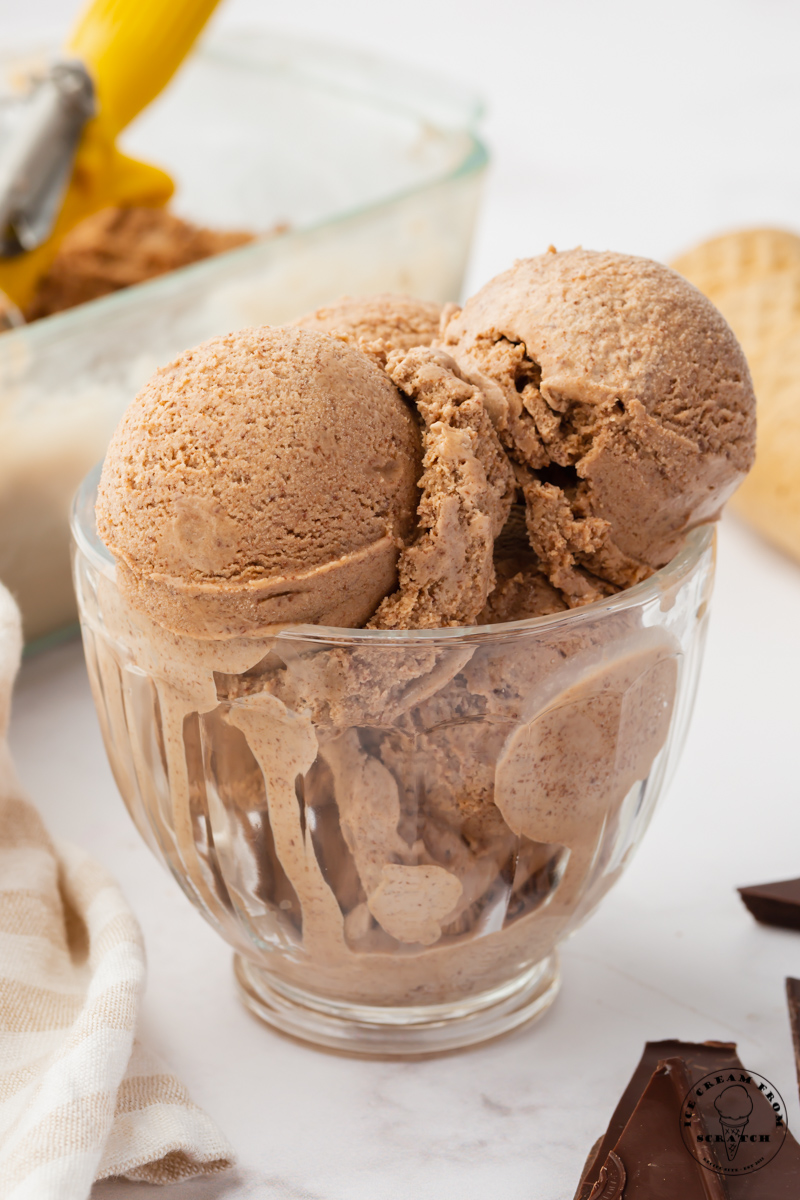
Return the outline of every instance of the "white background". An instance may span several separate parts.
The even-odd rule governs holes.
[[[570,1200],[590,1144],[601,1133],[647,1038],[736,1039],[744,1061],[779,1086],[796,1129],[800,1114],[782,987],[785,974],[800,975],[800,935],[755,926],[735,895],[735,885],[800,875],[800,700],[800,569],[728,518],[721,529],[719,570],[711,632],[696,716],[681,767],[632,869],[565,951],[563,995],[539,1025],[486,1049],[426,1063],[359,1063],[302,1049],[268,1032],[241,1010],[233,994],[228,950],[194,912],[137,839],[107,769],[77,643],[27,662],[18,688],[12,738],[21,773],[52,829],[88,847],[117,874],[144,927],[151,967],[142,1034],[173,1066],[237,1146],[241,1167],[228,1177],[161,1190],[160,1196],[300,1198],[304,1200],[468,1200],[501,1195],[507,1200]],[[222,26],[263,24],[347,42],[444,72],[483,92],[490,107],[484,130],[494,158],[468,282],[469,291],[519,256],[581,243],[667,258],[699,238],[738,224],[776,223],[800,229],[800,7],[788,0],[656,4],[581,0],[488,4],[406,0],[396,9],[378,0],[298,1],[294,5],[231,0],[216,18]],[[2,1],[0,35],[8,39],[66,28],[72,6],[59,0]],[[142,1185],[98,1186],[96,1198],[145,1196]]]

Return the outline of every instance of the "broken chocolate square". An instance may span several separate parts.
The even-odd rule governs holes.
[[[619,1102],[606,1131],[587,1163],[575,1200],[589,1200],[593,1187],[598,1181],[601,1169],[632,1115],[659,1061],[679,1056],[696,1068],[697,1074],[701,1076],[720,1065],[731,1066],[738,1063],[735,1044],[713,1042],[697,1044],[671,1040],[646,1043],[640,1061]]]
[[[713,1043],[695,1044],[675,1042],[648,1043],[641,1061],[612,1118],[609,1129],[590,1157],[575,1200],[722,1200],[788,1200],[800,1196],[800,1148],[787,1130],[780,1097],[763,1078],[745,1069],[731,1044]]]
[[[798,1085],[800,1091],[800,980],[792,978],[786,978],[786,985],[787,999],[788,1003]]]
[[[778,882],[751,886],[737,889],[748,910],[759,922],[775,926],[800,930],[800,878]]]

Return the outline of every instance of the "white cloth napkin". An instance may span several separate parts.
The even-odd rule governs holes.
[[[0,584],[0,1199],[11,1200],[86,1200],[95,1180],[116,1176],[154,1183],[172,1182],[226,1169],[234,1161],[230,1146],[208,1117],[192,1103],[184,1086],[134,1038],[145,973],[143,938],[137,923],[116,883],[100,865],[74,846],[52,842],[35,808],[20,789],[6,742],[12,686],[20,662],[21,638],[18,608]]]

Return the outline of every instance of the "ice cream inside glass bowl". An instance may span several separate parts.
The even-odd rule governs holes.
[[[123,417],[102,468],[81,488],[74,510],[75,578],[89,671],[109,758],[123,796],[142,834],[199,908],[234,948],[240,994],[266,1022],[306,1040],[359,1053],[418,1054],[456,1048],[499,1035],[543,1011],[558,991],[557,945],[587,917],[630,859],[680,751],[697,680],[713,572],[713,518],[753,458],[753,397],[745,359],[718,312],[677,275],[646,260],[576,251],[522,262],[456,311],[386,297],[344,302],[285,327],[241,331],[188,351],[155,375]]]

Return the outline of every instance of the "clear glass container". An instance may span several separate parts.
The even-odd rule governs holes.
[[[242,229],[268,235],[256,242],[0,336],[0,577],[20,601],[28,642],[76,620],[69,566],[69,509],[80,480],[103,453],[122,411],[157,367],[209,337],[247,326],[285,322],[343,294],[395,291],[441,302],[459,298],[487,157],[474,131],[480,110],[476,98],[441,80],[370,56],[265,32],[210,38],[183,66],[171,85],[122,136],[123,150],[166,167],[177,183],[173,209],[180,215],[218,229]],[[13,96],[23,65],[19,53],[0,56],[0,136],[4,99]]]
[[[114,561],[97,537],[93,518],[97,471],[78,493],[73,516],[75,581],[89,674],[110,762],[123,798],[144,838],[211,924],[234,947],[236,976],[244,1002],[268,1023],[306,1041],[356,1053],[395,1055],[441,1052],[482,1041],[514,1028],[545,1010],[558,991],[557,945],[587,917],[629,862],[676,762],[687,729],[700,666],[714,563],[714,529],[697,528],[668,567],[619,596],[565,613],[489,627],[383,632],[294,625],[268,638],[201,641],[165,632],[131,607],[117,586]]]

